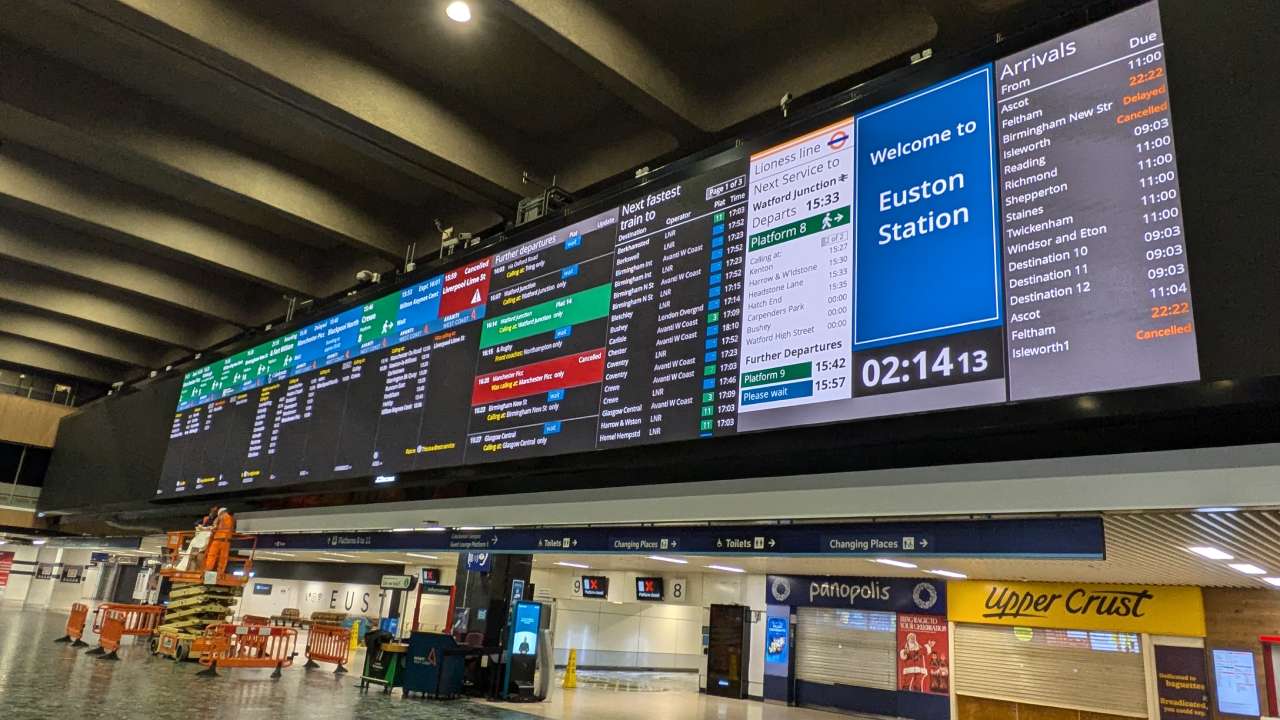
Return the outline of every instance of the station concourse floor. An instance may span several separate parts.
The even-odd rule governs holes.
[[[270,670],[230,670],[213,679],[195,676],[200,666],[151,656],[146,645],[126,638],[118,662],[103,661],[54,640],[64,634],[66,613],[4,607],[0,612],[0,719],[31,720],[91,718],[95,720],[144,720],[182,718],[205,720],[397,720],[414,717],[447,720],[652,720],[828,720],[839,716],[821,712],[792,709],[750,701],[726,700],[699,694],[689,677],[637,674],[580,676],[581,688],[567,691],[557,689],[550,702],[532,704],[504,704],[467,701],[440,702],[403,698],[398,691],[385,695],[377,687],[364,694],[355,687],[355,673],[335,677],[329,669],[305,671],[299,661],[278,680],[269,679]],[[96,646],[95,638],[87,634],[84,640]],[[362,658],[356,657],[351,666],[357,667]]]

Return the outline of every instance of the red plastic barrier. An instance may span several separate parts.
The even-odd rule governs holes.
[[[201,675],[216,675],[216,667],[275,668],[272,678],[280,677],[282,668],[291,666],[296,655],[297,629],[260,625],[234,624],[217,624],[207,628],[203,639],[208,651],[201,656],[199,663],[208,667]]]
[[[71,608],[65,628],[67,632],[65,636],[56,640],[55,642],[70,643],[75,647],[84,647],[86,643],[82,639],[88,613],[88,607],[81,603],[74,603]]]
[[[308,660],[305,666],[308,669],[319,667],[317,661],[337,664],[335,675],[347,672],[345,665],[349,662],[350,648],[350,631],[343,627],[335,625],[313,625],[309,631],[305,653]]]

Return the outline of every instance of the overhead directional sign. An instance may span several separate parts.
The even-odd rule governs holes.
[[[962,521],[755,525],[516,529],[432,533],[398,532],[265,534],[258,537],[259,549],[332,550],[430,550],[475,553],[676,554],[701,555],[854,556],[907,555],[962,557],[1029,557],[1101,559],[1105,556],[1103,522],[1097,517]]]

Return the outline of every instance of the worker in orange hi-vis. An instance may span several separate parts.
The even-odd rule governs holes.
[[[218,510],[214,524],[213,532],[205,558],[203,567],[205,571],[225,572],[230,553],[231,540],[236,528],[235,519],[224,506]]]

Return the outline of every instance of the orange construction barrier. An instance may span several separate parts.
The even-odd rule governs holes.
[[[337,664],[334,674],[347,673],[345,666],[349,661],[350,651],[350,633],[346,628],[335,625],[312,625],[309,631],[305,653],[308,660],[304,667],[310,669],[319,667],[317,661]]]
[[[141,605],[118,603],[103,603],[96,608],[93,628],[94,632],[100,632],[100,625],[103,614],[108,611],[119,611],[126,615],[124,631],[124,636],[150,636],[158,625],[165,610],[165,606],[157,605]]]
[[[88,607],[81,603],[74,603],[71,608],[66,625],[66,635],[54,641],[60,643],[71,643],[73,647],[83,647],[88,645],[81,639],[83,634],[88,612]]]
[[[97,607],[94,614],[93,629],[100,637],[104,635],[110,617],[115,614],[120,615],[121,626],[120,631],[121,636],[149,637],[159,624],[165,610],[164,606],[154,605],[137,605],[118,603],[103,603]],[[108,647],[100,640],[99,646],[86,654],[95,655],[114,654],[114,650]]]
[[[117,654],[124,631],[127,614],[116,610],[108,610],[102,614],[103,618],[100,624],[95,623],[99,629],[99,647],[88,653],[102,655],[99,659],[112,660],[118,660]]]
[[[297,629],[253,624],[216,624],[207,628],[203,640],[207,650],[198,661],[208,668],[197,674],[205,676],[217,676],[217,667],[276,668],[271,677],[280,678],[282,668],[291,666],[296,655]]]

